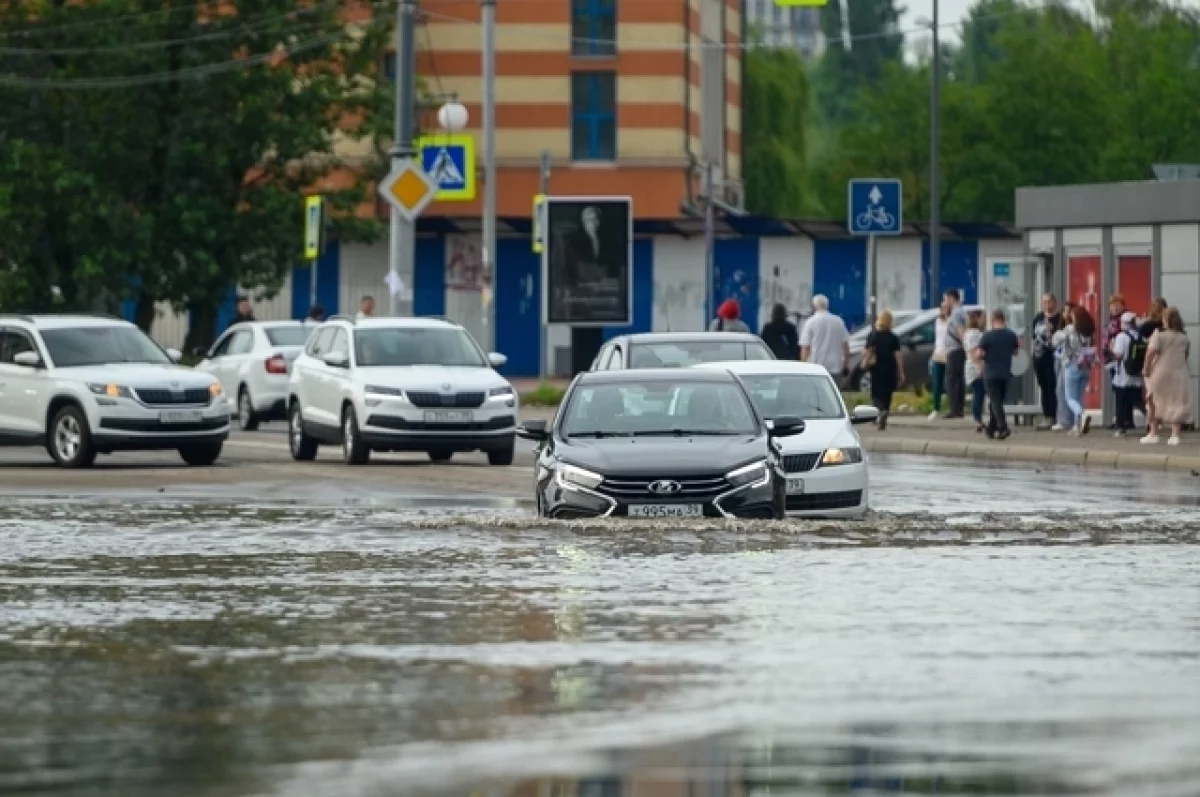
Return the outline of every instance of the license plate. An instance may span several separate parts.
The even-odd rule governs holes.
[[[473,421],[474,415],[472,411],[457,410],[441,410],[437,411],[425,411],[424,418],[426,422],[442,423],[449,422],[468,422]]]
[[[787,492],[790,494],[804,494],[804,479],[800,478],[787,478]]]
[[[202,413],[197,410],[172,410],[160,412],[160,422],[166,424],[183,424],[200,422],[202,419]]]
[[[655,518],[698,517],[703,516],[702,504],[650,504],[648,505],[629,505],[628,510],[629,517]]]

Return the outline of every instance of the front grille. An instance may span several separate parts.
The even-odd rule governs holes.
[[[672,479],[668,476],[651,479],[605,479],[596,489],[599,493],[622,499],[644,499],[658,501],[698,501],[709,500],[730,489],[729,482],[722,476]],[[662,480],[678,482],[682,488],[672,495],[661,495],[649,491],[649,484]]]
[[[485,392],[470,392],[441,394],[433,392],[413,391],[405,391],[405,395],[414,406],[425,408],[441,408],[445,407],[464,408],[478,408],[483,404],[485,397]]]
[[[790,473],[797,473],[806,472],[815,468],[823,452],[814,452],[804,454],[788,455],[783,458],[785,472]]]
[[[753,519],[772,520],[775,516],[774,512],[770,507],[760,506],[737,510],[731,510],[731,514],[740,519]]]
[[[155,433],[180,433],[218,430],[228,425],[228,416],[214,418],[204,419],[198,422],[180,423],[165,423],[155,420],[151,420],[120,418],[102,418],[100,424],[101,429],[126,432]]]
[[[786,505],[788,511],[813,511],[843,509],[858,507],[862,499],[862,490],[853,490],[851,491],[844,491],[795,495],[788,495]]]
[[[206,388],[199,388],[180,390],[139,388],[135,390],[137,397],[146,405],[180,405],[184,404],[201,405],[208,405],[212,397],[210,391]]]
[[[400,417],[381,415],[369,415],[366,422],[366,426],[399,431],[455,432],[489,431],[500,430],[515,426],[515,417],[510,415],[498,416],[483,422],[455,423],[451,422],[439,423],[413,422]]]

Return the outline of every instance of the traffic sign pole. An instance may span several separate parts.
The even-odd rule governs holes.
[[[395,99],[392,162],[394,171],[413,156],[412,141],[414,126],[416,69],[414,40],[416,0],[402,0],[397,6],[395,65]],[[415,220],[404,219],[400,209],[393,205],[390,218],[388,286],[397,284],[402,263],[413,264],[415,245]],[[395,317],[398,313],[396,292],[389,287],[389,314]]]
[[[866,313],[869,324],[873,327],[877,317],[877,262],[876,255],[877,247],[875,235],[868,235],[867,240],[867,266],[868,272]]]

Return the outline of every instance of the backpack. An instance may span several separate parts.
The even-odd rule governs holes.
[[[1134,377],[1140,377],[1144,371],[1145,358],[1148,348],[1148,342],[1141,338],[1129,335],[1130,341],[1124,360],[1124,369],[1127,376]]]

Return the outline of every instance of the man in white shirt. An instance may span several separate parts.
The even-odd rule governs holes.
[[[815,295],[812,300],[814,313],[804,324],[800,337],[801,357],[803,361],[822,365],[834,376],[847,373],[849,362],[848,330],[842,318],[828,311],[828,299],[823,295]]]

